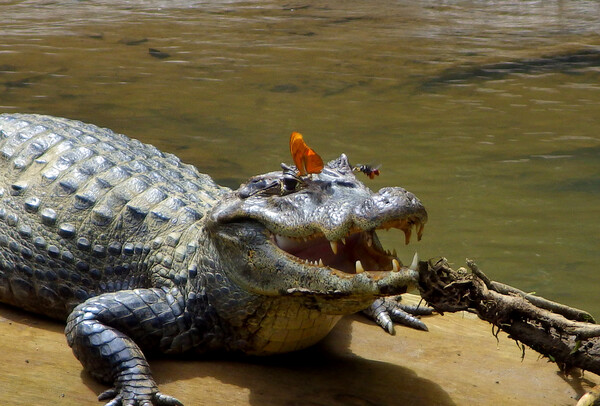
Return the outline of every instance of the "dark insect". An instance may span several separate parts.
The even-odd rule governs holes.
[[[380,175],[380,165],[375,166],[375,167],[371,165],[364,165],[360,164],[353,167],[353,171],[359,172],[357,171],[359,171],[363,173],[369,177],[370,179],[374,179],[374,177]]]

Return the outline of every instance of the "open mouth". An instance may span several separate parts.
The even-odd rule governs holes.
[[[319,233],[300,238],[296,237],[287,237],[276,234],[271,234],[271,241],[279,248],[291,256],[296,261],[319,267],[328,267],[337,274],[352,275],[367,272],[374,276],[382,273],[399,271],[402,264],[398,259],[395,250],[391,252],[384,249],[381,244],[374,229],[368,230],[352,229],[346,237],[336,241],[329,241],[324,235]],[[404,231],[406,245],[410,242],[413,226],[420,241],[423,232],[424,224],[417,220],[396,220],[382,225],[376,229],[398,228]]]

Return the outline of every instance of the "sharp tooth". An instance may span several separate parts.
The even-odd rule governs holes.
[[[322,259],[319,259],[318,266],[320,267],[324,267],[324,265]]]
[[[419,223],[418,225],[417,232],[417,236],[419,241],[420,241],[424,230],[424,223]]]
[[[330,241],[330,245],[332,250],[334,254],[337,254],[338,250],[338,242],[336,241]]]
[[[373,242],[372,237],[371,233],[370,235],[369,233],[366,238],[366,240],[368,247],[371,247]]]
[[[409,268],[410,269],[414,271],[416,271],[418,266],[419,258],[417,253],[415,252],[412,262]]]
[[[393,259],[392,260],[392,271],[394,272],[398,272],[400,270],[400,266],[399,261],[395,258]]]
[[[360,260],[357,260],[355,265],[356,267],[356,274],[364,272],[364,269]]]
[[[408,245],[410,241],[412,232],[411,228],[408,228],[403,230],[405,234],[405,244]]]
[[[346,245],[346,240],[347,239],[343,238],[341,240],[344,245]]]

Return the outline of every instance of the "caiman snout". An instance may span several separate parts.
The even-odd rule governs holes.
[[[422,237],[424,226],[427,221],[427,213],[424,207],[418,198],[413,194],[400,187],[388,187],[382,189],[376,194],[373,195],[356,208],[355,213],[357,226],[362,229],[384,229],[397,228],[404,231],[406,244],[410,243],[413,227],[416,232],[419,241]]]
[[[409,243],[414,232],[420,240],[427,217],[427,211],[415,195],[400,187],[386,187],[375,193],[357,178],[346,158],[343,154],[339,159],[329,162],[321,173],[296,179],[297,183],[291,186],[289,172],[272,172],[252,178],[215,207],[208,220],[216,226],[251,220],[259,223],[266,228],[271,243],[290,255],[292,259],[318,267],[324,267],[343,274],[357,274],[366,271],[373,276],[378,272],[395,272],[402,266],[395,252],[385,251],[377,238],[376,229],[400,228],[405,234],[405,242]]]
[[[403,230],[408,243],[414,228],[420,240],[427,217],[427,212],[417,197],[413,194],[400,187],[385,187],[375,194],[357,178],[344,154],[336,160],[329,162],[321,173],[298,178],[291,182],[289,173],[285,171],[269,173],[253,177],[215,206],[209,216],[209,222],[214,224],[250,220],[261,222],[271,233],[290,238],[305,238],[323,236],[330,241],[338,241],[356,232],[379,229],[399,228]]]

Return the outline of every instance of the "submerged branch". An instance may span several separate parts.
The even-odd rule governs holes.
[[[491,323],[514,339],[530,347],[555,362],[565,372],[574,367],[600,374],[600,325],[594,324],[594,319],[589,313],[560,304],[522,291],[507,285],[492,281],[471,261],[467,261],[471,273],[462,268],[455,271],[448,266],[446,260],[442,259],[419,263],[419,289],[422,297],[435,309],[440,313],[467,310],[475,313],[482,319]]]

